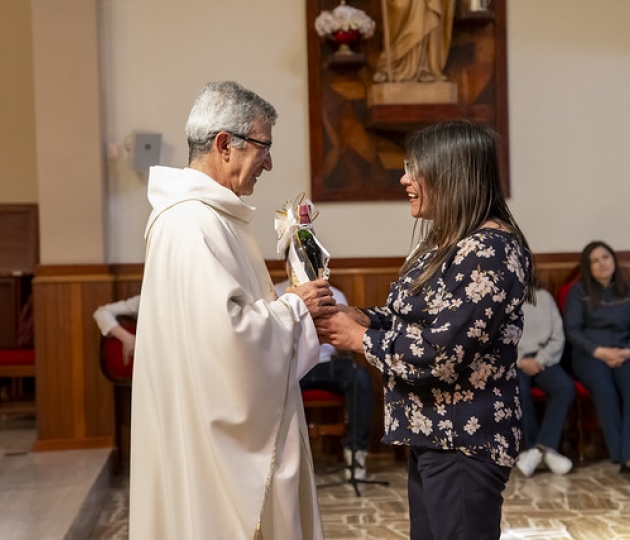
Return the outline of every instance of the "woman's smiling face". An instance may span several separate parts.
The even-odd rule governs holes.
[[[406,161],[405,163],[405,172],[400,181],[401,184],[405,189],[411,204],[411,213],[413,217],[431,220],[434,218],[434,214],[425,180],[423,176],[416,180],[411,175]]]

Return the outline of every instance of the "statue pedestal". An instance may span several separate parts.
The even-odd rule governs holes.
[[[374,84],[368,89],[367,101],[368,107],[380,105],[437,104],[452,104],[457,103],[457,85],[451,82],[443,81],[441,82],[412,82],[384,83]]]

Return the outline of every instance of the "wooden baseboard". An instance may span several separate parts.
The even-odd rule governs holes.
[[[115,444],[113,436],[107,436],[103,437],[96,437],[69,439],[58,439],[36,440],[32,449],[35,452],[49,451],[87,449],[108,448],[114,448]]]

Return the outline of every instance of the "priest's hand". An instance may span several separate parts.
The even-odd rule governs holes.
[[[366,327],[358,323],[352,315],[343,311],[339,311],[332,315],[316,319],[315,323],[321,343],[329,343],[339,350],[351,350],[360,353],[364,353],[363,340],[366,331]]]
[[[287,292],[295,294],[301,298],[306,305],[312,317],[314,318],[325,315],[329,315],[337,311],[336,303],[331,290],[327,281],[323,279],[318,279],[287,290]]]

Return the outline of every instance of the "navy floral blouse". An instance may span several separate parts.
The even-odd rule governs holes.
[[[528,254],[512,234],[492,229],[482,229],[457,243],[441,267],[418,294],[412,295],[408,288],[434,253],[429,253],[396,282],[392,283],[385,307],[366,310],[371,322],[363,341],[367,361],[382,372],[385,397],[385,443],[461,451],[467,455],[508,467],[513,467],[521,441],[521,408],[516,367],[517,347],[522,331],[523,318],[521,307],[525,295],[527,276],[530,271]]]

